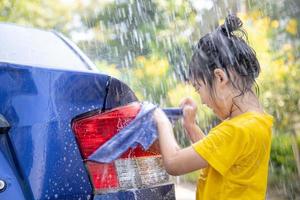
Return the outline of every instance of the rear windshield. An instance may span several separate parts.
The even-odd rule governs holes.
[[[0,24],[0,62],[8,62],[27,65],[45,67],[64,69],[70,69],[75,70],[80,69],[85,70],[90,69],[80,58],[63,40],[58,37],[55,33],[31,28],[27,28],[19,26],[7,24]]]

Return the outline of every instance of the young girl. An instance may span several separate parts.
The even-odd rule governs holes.
[[[260,67],[254,51],[242,38],[233,32],[236,31],[245,34],[241,29],[242,23],[240,19],[234,15],[228,15],[224,24],[200,39],[189,66],[189,80],[201,97],[202,103],[209,107],[223,122],[211,129],[206,137],[195,122],[197,107],[195,102],[189,98],[184,99],[181,105],[183,109],[184,117],[183,124],[193,144],[189,147],[181,149],[174,138],[172,127],[168,119],[160,109],[155,110],[154,117],[158,127],[160,148],[162,153],[164,165],[170,175],[181,175],[199,169],[203,169],[198,181],[196,199],[201,200],[228,200],[239,199],[260,200],[265,199],[266,192],[271,140],[271,133],[273,118],[264,111],[252,89],[260,71]]]

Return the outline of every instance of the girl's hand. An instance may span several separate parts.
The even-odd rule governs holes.
[[[188,97],[189,98],[185,98],[181,101],[180,106],[183,110],[183,126],[186,127],[191,126],[196,124],[196,123],[197,105],[195,101],[192,99]]]
[[[205,136],[201,129],[196,125],[196,122],[197,106],[195,102],[195,101],[190,98],[187,98],[183,99],[180,105],[183,110],[183,125],[187,132],[187,134],[191,141],[194,143],[200,140]]]
[[[161,109],[157,108],[153,113],[153,117],[157,124],[157,128],[158,132],[159,140],[158,140],[160,148],[164,166],[167,172],[172,175],[181,175],[198,169],[203,168],[208,166],[207,162],[200,156],[196,152],[191,146],[187,148],[183,149],[180,148],[175,139],[171,123],[165,114]]]

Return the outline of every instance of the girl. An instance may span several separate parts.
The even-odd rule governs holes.
[[[189,80],[201,97],[202,103],[211,108],[218,118],[223,121],[211,130],[206,137],[195,122],[197,107],[195,102],[189,98],[184,99],[181,105],[184,115],[183,124],[193,144],[189,147],[181,149],[174,138],[171,124],[163,112],[159,109],[155,110],[154,117],[158,127],[159,141],[165,168],[172,175],[181,175],[199,169],[203,169],[198,181],[196,196],[197,200],[230,200],[235,199],[242,200],[246,199],[253,200],[265,199],[270,151],[271,139],[271,132],[273,117],[264,112],[252,88],[256,84],[255,79],[259,76],[260,66],[253,49],[249,47],[242,37],[245,33],[241,30],[242,24],[241,20],[234,15],[228,15],[223,25],[201,38],[189,64]],[[240,31],[242,36],[237,36],[233,31]]]

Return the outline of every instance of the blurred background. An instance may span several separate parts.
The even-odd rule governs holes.
[[[159,104],[163,107],[170,106],[177,106],[183,97],[190,96],[199,103],[198,124],[206,131],[219,122],[211,112],[201,105],[201,100],[192,87],[185,83],[187,66],[191,57],[193,47],[202,36],[222,23],[228,12],[237,13],[244,23],[243,27],[247,31],[249,43],[256,52],[262,68],[262,72],[258,80],[260,91],[260,99],[267,111],[275,117],[269,176],[269,196],[273,199],[300,199],[300,51],[300,40],[299,36],[300,26],[300,0],[243,0],[239,1],[229,0],[0,0],[0,21],[45,29],[52,29],[61,32],[73,40],[95,63],[101,72],[109,74],[127,83],[135,92],[140,100],[147,100]],[[178,122],[175,126],[175,134],[182,146],[190,144]],[[177,182],[196,184],[198,172],[194,172],[179,178]]]

